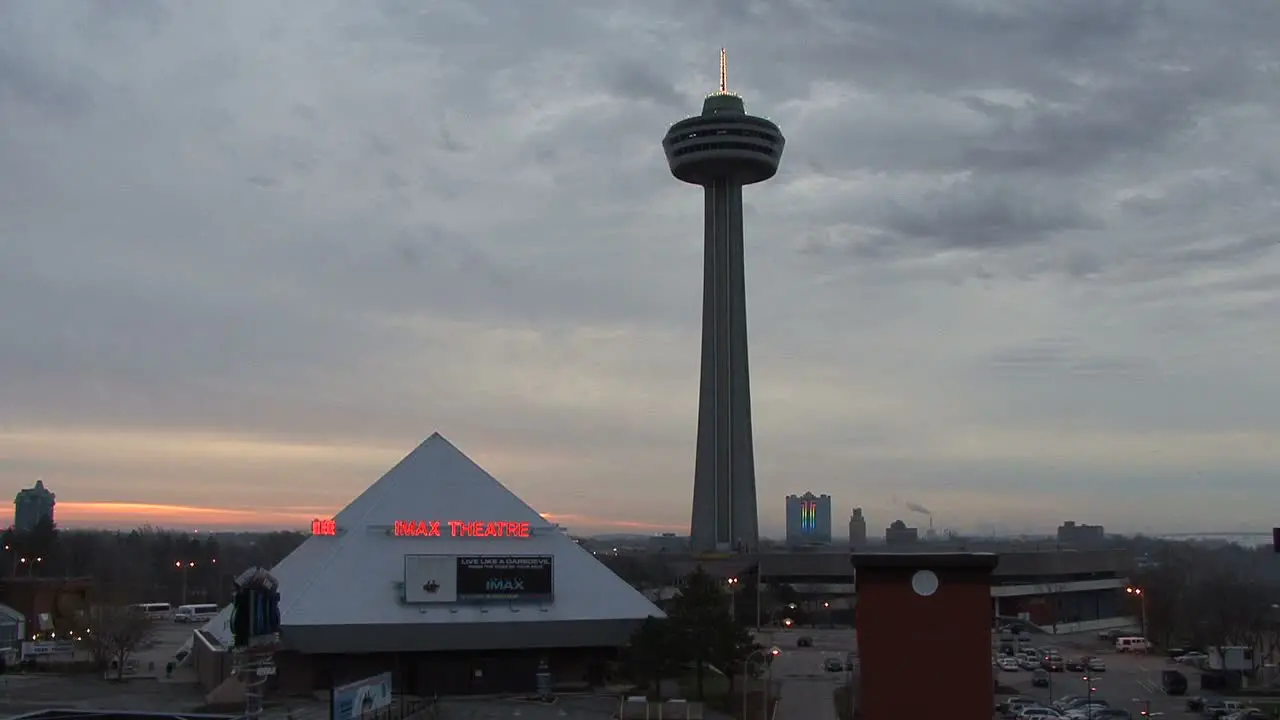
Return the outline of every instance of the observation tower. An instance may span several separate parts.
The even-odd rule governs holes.
[[[691,549],[701,552],[724,551],[752,552],[758,549],[758,520],[751,415],[745,290],[742,187],[774,177],[785,143],[781,130],[769,120],[747,114],[742,98],[728,90],[725,51],[720,52],[720,89],[705,99],[701,114],[673,124],[662,141],[672,175],[681,181],[702,186],[704,193],[704,290],[700,393],[691,530]]]

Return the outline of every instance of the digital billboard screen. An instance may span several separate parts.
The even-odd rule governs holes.
[[[474,600],[522,600],[527,601],[550,600],[554,595],[554,570],[553,555],[507,555],[503,556],[457,556],[456,596],[459,601]]]

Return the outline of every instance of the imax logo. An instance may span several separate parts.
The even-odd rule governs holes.
[[[520,592],[524,590],[524,583],[523,579],[495,579],[486,580],[485,587],[486,592],[502,592],[506,593],[513,592]]]

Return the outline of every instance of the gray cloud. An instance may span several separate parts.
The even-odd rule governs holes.
[[[659,138],[714,88],[718,47],[728,47],[731,87],[788,134],[780,176],[744,194],[761,498],[796,492],[796,477],[822,478],[838,502],[891,512],[897,492],[925,498],[957,528],[1000,510],[1050,527],[1060,511],[1091,521],[1126,522],[1055,488],[1106,479],[1116,499],[1169,497],[1143,524],[1198,523],[1205,509],[1187,500],[1208,467],[1222,472],[1223,498],[1275,475],[1274,442],[1280,431],[1275,312],[1279,308],[1274,118],[1280,103],[1272,78],[1280,13],[1271,3],[936,0],[908,3],[775,2],[510,4],[233,0],[213,4],[18,2],[0,24],[0,307],[0,429],[61,433],[70,449],[110,431],[173,447],[188,433],[246,435],[277,449],[303,441],[406,448],[437,427],[552,511],[592,515],[600,506],[636,508],[655,524],[686,523],[701,286],[701,192],[669,178]],[[9,442],[0,477],[16,486],[38,470],[69,499],[174,487],[195,461],[101,460]],[[368,479],[356,461],[300,471],[228,454],[200,471],[280,504],[303,483],[325,498],[351,495]]]
[[[1073,230],[1098,227],[1097,221],[1089,217],[1084,208],[1074,203],[1005,186],[975,186],[966,184],[941,191],[927,193],[911,206],[896,204],[890,207],[885,220],[886,228],[907,238],[930,240],[945,248],[969,248],[978,249],[1033,243]]]

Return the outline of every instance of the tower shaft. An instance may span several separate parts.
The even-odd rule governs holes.
[[[694,551],[756,552],[759,538],[750,396],[743,235],[743,187],[775,177],[786,141],[777,125],[765,118],[748,115],[742,97],[728,92],[725,53],[721,50],[720,91],[705,97],[701,114],[674,123],[663,138],[663,147],[673,176],[684,182],[701,186],[704,192],[704,296],[699,407],[690,540]]]
[[[705,184],[703,322],[699,408],[690,546],[697,551],[727,550],[754,551],[758,546],[758,523],[750,399],[743,232],[742,182],[727,177],[713,179]]]

